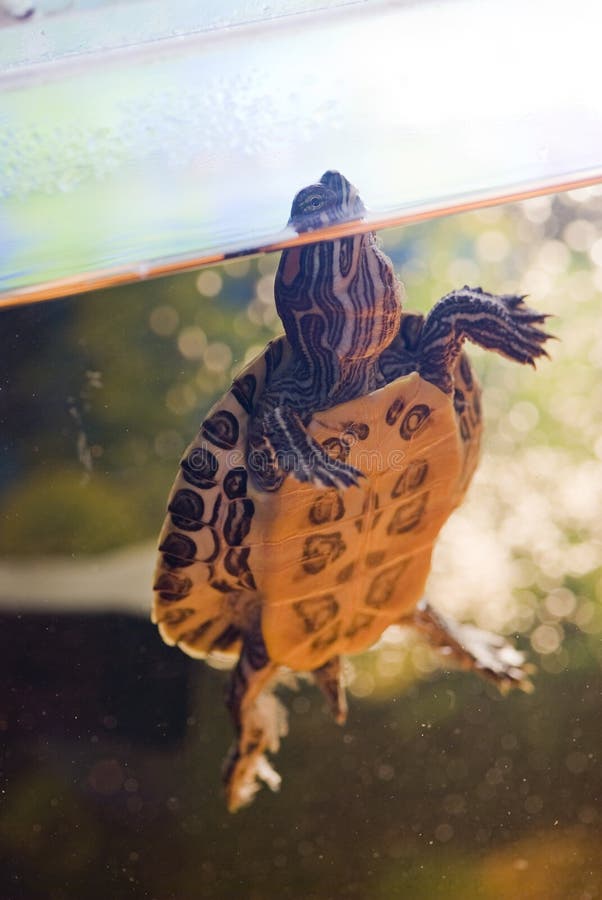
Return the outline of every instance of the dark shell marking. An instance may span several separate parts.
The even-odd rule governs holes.
[[[392,403],[386,413],[385,418],[387,425],[392,426],[396,424],[405,406],[405,401],[403,397],[398,397]]]
[[[166,602],[175,602],[184,599],[190,592],[192,588],[192,579],[188,577],[181,577],[171,573],[164,572],[160,574],[153,587],[159,594],[161,601]]]
[[[354,440],[358,440],[362,441],[368,438],[370,431],[368,424],[355,422],[348,422],[344,424],[345,430],[344,439],[348,438]]]
[[[214,623],[213,619],[204,622],[194,628],[180,634],[177,639],[177,643],[184,643],[188,645],[193,645],[199,641]]]
[[[159,620],[160,623],[164,623],[171,626],[176,626],[181,624],[194,615],[196,611],[194,608],[186,608],[178,607],[176,608],[171,608],[166,610]]]
[[[216,446],[222,449],[228,450],[234,448],[237,442],[239,434],[239,425],[235,416],[230,412],[226,410],[220,410],[208,418],[203,424],[201,429],[203,437]]]
[[[319,630],[338,615],[339,607],[338,602],[333,594],[326,594],[318,597],[297,601],[292,605],[295,612],[302,620],[306,633],[313,633]]]
[[[269,342],[265,354],[266,378],[266,382],[268,384],[273,374],[278,368],[282,360],[283,352],[283,342],[279,340]]]
[[[396,499],[419,488],[424,482],[428,473],[428,462],[424,459],[418,459],[413,461],[402,471],[391,492],[391,498]]]
[[[318,652],[333,644],[338,640],[341,626],[341,622],[337,622],[325,632],[318,635],[311,643],[311,651]]]
[[[385,550],[379,550],[368,553],[366,557],[366,566],[369,568],[373,568],[378,566],[382,564],[385,559],[387,554]]]
[[[369,627],[374,620],[375,616],[360,612],[355,614],[349,626],[345,632],[345,637],[352,638],[361,631]]]
[[[388,603],[393,596],[398,580],[408,564],[406,560],[385,569],[378,573],[374,578],[366,595],[365,602],[367,606],[379,609]]]
[[[190,488],[181,488],[175,492],[168,506],[172,525],[179,530],[168,533],[160,545],[163,571],[159,573],[155,586],[161,603],[172,603],[185,599],[193,590],[193,580],[177,573],[197,561],[207,564],[204,580],[216,591],[226,596],[239,597],[242,590],[256,591],[256,584],[249,562],[251,547],[242,546],[250,530],[255,509],[253,501],[247,497],[248,474],[245,467],[239,466],[226,470],[220,486],[220,459],[204,445],[193,447],[180,462],[183,480],[201,491],[211,492],[202,494]],[[240,436],[239,422],[229,410],[217,410],[210,415],[201,427],[201,438],[224,451],[236,448]],[[220,620],[213,618],[178,636],[177,641],[190,645],[200,645],[212,625],[217,630],[224,619],[220,613]],[[251,404],[256,387],[256,377],[249,375],[242,378],[233,386],[232,393],[244,408]],[[224,623],[223,629],[207,649],[225,649],[240,638],[239,628]],[[170,625],[178,625],[189,616],[183,615],[166,621]]]
[[[199,531],[203,526],[204,502],[200,494],[192,490],[186,489],[180,489],[174,496],[168,506],[168,510],[171,514],[171,520],[174,526],[184,531]]]
[[[255,510],[254,504],[252,500],[248,498],[232,500],[228,506],[228,511],[224,527],[224,536],[227,543],[230,547],[240,545],[248,535]]]
[[[219,465],[216,456],[204,447],[195,447],[190,452],[181,462],[182,473],[184,478],[187,482],[200,488],[207,489],[215,486]]]
[[[330,458],[336,460],[343,462],[348,458],[350,448],[348,443],[341,439],[334,437],[329,437],[322,444],[322,446]]]
[[[236,578],[245,587],[252,590],[256,590],[256,586],[254,578],[248,562],[250,553],[250,547],[239,547],[229,549],[226,555],[224,563],[225,568],[228,573]]]
[[[342,538],[341,531],[329,534],[313,535],[306,538],[302,558],[302,568],[308,574],[318,574],[329,564],[335,561],[345,552],[346,546]]]
[[[428,493],[423,493],[404,502],[396,508],[392,518],[387,527],[387,534],[392,535],[397,535],[411,531],[418,526],[424,514],[426,508],[428,497]]]
[[[430,415],[431,411],[430,407],[425,404],[415,404],[405,415],[400,426],[400,436],[405,440],[409,440],[422,429]]]
[[[318,495],[309,511],[309,519],[310,523],[317,526],[341,519],[345,511],[343,501],[340,494],[335,490],[330,490]]]
[[[193,564],[195,560],[197,549],[195,542],[189,536],[175,532],[170,532],[160,546],[159,550],[163,552],[163,559],[166,565],[171,568],[180,568],[189,566]]]
[[[230,500],[246,496],[247,484],[248,476],[245,467],[236,467],[227,473],[224,479],[223,486],[224,492]]]
[[[355,568],[355,563],[348,563],[344,568],[340,570],[336,577],[336,582],[340,584],[344,583],[350,580],[354,572]]]
[[[257,383],[256,377],[252,374],[246,374],[234,382],[230,391],[247,414],[252,414],[254,406],[254,400]]]

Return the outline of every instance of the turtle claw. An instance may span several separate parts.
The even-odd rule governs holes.
[[[497,298],[505,309],[507,321],[505,326],[509,333],[509,339],[504,340],[501,347],[492,347],[492,349],[499,349],[502,354],[518,362],[535,366],[536,359],[540,357],[550,357],[542,345],[553,336],[543,330],[542,325],[549,316],[534,310],[525,303],[526,295],[502,295]],[[494,301],[496,295],[490,295]]]
[[[298,481],[331,488],[340,489],[358,485],[364,473],[339,459],[332,458],[321,445],[311,436],[298,413],[290,407],[276,406],[265,413],[258,428],[250,429],[249,439],[250,457],[253,461],[253,476],[259,487],[268,490],[276,490],[288,474],[292,474]]]
[[[316,444],[317,449],[314,453],[309,464],[293,469],[294,476],[301,482],[310,482],[319,486],[338,489],[359,485],[360,479],[365,477],[361,471],[350,465],[339,460],[333,460]]]

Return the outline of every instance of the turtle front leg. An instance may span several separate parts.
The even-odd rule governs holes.
[[[541,327],[547,316],[531,309],[524,302],[524,296],[514,295],[494,295],[477,288],[464,287],[445,296],[435,305],[426,318],[418,347],[417,358],[419,373],[427,380],[449,394],[453,390],[451,371],[466,339],[486,349],[493,350],[506,357],[524,364],[534,365],[536,358],[548,355],[542,345],[551,337]]]
[[[310,482],[328,487],[339,488],[357,485],[362,473],[350,465],[331,458],[322,447],[308,432],[298,412],[289,407],[266,401],[249,423],[248,440],[248,466],[256,483],[262,490],[276,491],[289,473],[302,482]]]
[[[517,687],[526,692],[530,692],[533,688],[529,676],[533,667],[526,663],[524,655],[510,644],[503,637],[468,624],[459,624],[435,611],[424,599],[410,618],[404,620],[402,624],[412,625],[425,635],[428,639],[441,653],[465,670],[473,670],[486,679],[492,681],[503,693],[512,687]]]
[[[238,663],[232,674],[226,705],[230,711],[236,732],[236,738],[224,763],[223,776],[228,808],[231,813],[251,803],[262,780],[274,791],[279,789],[281,778],[268,761],[265,751],[277,752],[280,740],[288,732],[286,711],[268,687],[276,675],[279,667],[269,659],[259,624],[244,637],[243,647]]]

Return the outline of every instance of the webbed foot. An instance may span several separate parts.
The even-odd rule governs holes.
[[[243,712],[240,733],[232,745],[224,764],[222,773],[228,810],[232,812],[251,804],[263,781],[273,792],[280,788],[281,778],[265,755],[267,751],[274,753],[279,749],[280,738],[285,736],[288,730],[286,711],[274,695],[266,691],[258,696],[251,706]]]
[[[535,365],[536,359],[549,356],[542,345],[553,336],[544,331],[542,326],[548,316],[532,309],[524,303],[525,295],[494,295],[477,288],[466,286],[443,297],[433,308],[427,316],[421,336],[419,351],[419,370],[423,377],[449,393],[452,389],[451,370],[466,338],[485,349],[493,350],[510,359],[525,364]]]
[[[492,681],[503,693],[514,687],[529,693],[534,689],[529,676],[533,672],[535,667],[525,662],[525,656],[502,637],[468,624],[459,624],[435,611],[427,602],[423,601],[418,606],[410,623],[428,637],[430,643],[439,649],[442,654],[465,670],[473,670],[486,679]]]
[[[227,703],[236,731],[236,737],[225,761],[222,773],[228,809],[232,812],[251,803],[263,780],[272,790],[278,790],[281,778],[272,767],[265,755],[266,751],[277,752],[280,740],[288,732],[286,712],[272,692],[269,683],[275,678],[279,667],[269,658],[261,632],[260,623],[256,622],[245,636],[239,661],[232,674]]]

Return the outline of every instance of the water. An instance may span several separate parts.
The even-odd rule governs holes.
[[[343,729],[333,725],[312,685],[281,689],[292,722],[276,762],[284,780],[279,795],[263,790],[252,807],[232,816],[225,811],[218,773],[232,733],[222,701],[227,677],[164,645],[148,618],[154,543],[179,455],[214,397],[223,391],[236,368],[279,329],[269,305],[269,285],[278,258],[273,255],[217,268],[3,312],[0,562],[0,727],[3,733],[0,897],[34,900],[116,897],[173,900],[396,898],[583,900],[602,896],[599,746],[602,456],[599,294],[602,287],[602,196],[593,190],[450,218],[381,235],[404,280],[410,308],[423,309],[465,277],[496,290],[528,290],[534,307],[556,314],[549,327],[561,338],[536,373],[473,351],[484,389],[487,442],[474,488],[441,537],[429,583],[430,600],[447,613],[511,635],[538,666],[534,694],[502,698],[472,675],[444,672],[423,645],[392,631],[377,650],[350,661],[350,719]]]

